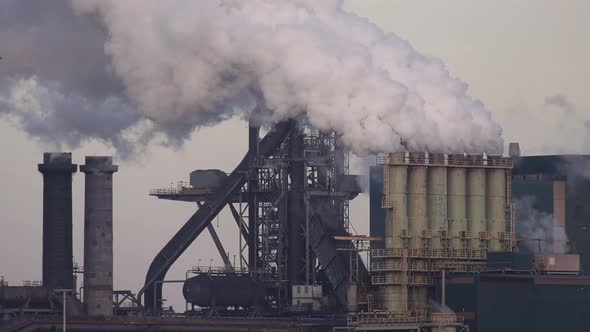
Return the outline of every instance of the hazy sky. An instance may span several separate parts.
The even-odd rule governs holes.
[[[469,84],[469,93],[484,103],[503,127],[505,142],[519,141],[524,154],[577,153],[590,152],[590,139],[583,122],[590,120],[590,98],[587,93],[590,82],[590,2],[583,0],[517,0],[486,1],[460,0],[438,1],[416,0],[351,0],[346,2],[348,9],[374,22],[387,31],[395,32],[423,53],[440,58],[446,63],[451,73]],[[246,148],[246,123],[233,119],[220,125],[193,133],[187,144],[180,150],[152,147],[147,153],[136,160],[118,163],[120,167],[114,178],[115,276],[115,288],[137,291],[142,285],[148,266],[155,255],[196,209],[191,204],[161,201],[148,197],[149,188],[166,187],[179,180],[188,180],[188,172],[198,168],[219,168],[228,171],[241,159]],[[41,279],[41,247],[42,179],[36,168],[46,147],[19,131],[6,121],[0,119],[0,183],[3,189],[0,193],[0,274],[13,283]],[[208,235],[204,233],[167,274],[168,279],[182,279],[187,268],[198,263],[219,265],[220,260]],[[83,175],[75,174],[74,182],[74,250],[77,260],[82,264],[83,188]],[[233,255],[237,249],[237,232],[226,211],[219,219],[219,231],[228,251]],[[367,196],[361,196],[352,203],[352,221],[359,233],[368,232]],[[98,143],[89,143],[72,151],[76,163],[83,164],[84,155],[113,154],[113,149]],[[165,286],[165,296],[175,305],[182,305],[180,286]],[[0,57],[11,46],[0,43]],[[15,59],[6,58],[0,61],[1,66]],[[0,21],[8,16],[0,14]]]

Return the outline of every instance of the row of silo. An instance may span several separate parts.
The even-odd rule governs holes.
[[[385,245],[385,249],[394,249],[391,256],[385,260],[385,265],[390,267],[411,266],[422,257],[416,255],[414,249],[423,250],[424,255],[449,259],[462,259],[461,253],[483,250],[504,250],[503,234],[506,230],[507,202],[506,183],[511,165],[511,160],[498,156],[430,154],[418,153],[397,153],[388,156],[384,168],[384,206],[387,210]],[[382,287],[381,294],[384,308],[389,311],[403,312],[421,309],[427,306],[428,287],[412,281],[408,276],[417,277],[425,276],[429,272],[390,268],[385,274],[385,280],[395,281]],[[414,254],[410,260],[404,260],[399,253],[410,249]]]
[[[468,155],[454,155],[411,153],[399,153],[390,155],[384,179],[388,182],[386,186],[385,206],[390,216],[386,224],[386,248],[437,249],[479,249],[501,250],[501,233],[506,232],[506,219],[507,195],[506,191],[507,171],[511,166],[507,159],[498,156]],[[448,245],[444,240],[449,238]]]

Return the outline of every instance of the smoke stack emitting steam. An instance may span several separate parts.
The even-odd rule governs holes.
[[[466,84],[452,77],[440,60],[423,56],[395,34],[387,34],[366,19],[344,11],[342,1],[333,0],[253,1],[205,1],[71,0],[70,4],[81,20],[97,17],[109,33],[104,49],[112,62],[113,75],[122,81],[129,104],[156,128],[179,140],[186,138],[195,127],[214,124],[236,114],[268,124],[302,115],[311,126],[324,131],[336,131],[345,145],[357,154],[400,151],[405,149],[436,152],[501,153],[503,144],[500,127],[481,103],[468,96]],[[131,126],[128,117],[121,117],[128,122],[115,128],[123,132]]]

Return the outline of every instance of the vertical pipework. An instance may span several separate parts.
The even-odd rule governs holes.
[[[39,172],[43,174],[43,254],[42,271],[43,285],[49,288],[58,289],[70,289],[75,288],[73,276],[72,217],[72,174],[76,172],[78,165],[72,164],[71,153],[44,153],[43,164],[38,165]]]
[[[89,156],[85,159],[86,164],[80,166],[80,171],[85,173],[84,256],[84,297],[87,314],[92,317],[110,317],[113,313],[112,297],[113,289],[113,193],[112,174],[118,170],[118,166],[112,164],[112,157],[99,157]]]
[[[451,248],[456,250],[465,249],[461,237],[462,232],[467,231],[467,212],[466,181],[466,169],[459,166],[464,165],[464,155],[449,155],[449,168],[447,174],[447,181],[448,186],[447,190],[448,194],[447,201],[448,225],[451,238],[450,243]]]
[[[480,238],[480,234],[487,231],[486,218],[486,172],[483,166],[483,156],[479,155],[468,156],[469,163],[475,167],[469,168],[467,172],[467,195],[468,199],[467,206],[468,228],[471,234],[470,249],[476,250],[485,249],[485,243]]]
[[[303,284],[305,280],[305,257],[306,251],[305,244],[305,240],[303,236],[306,213],[304,198],[305,181],[304,142],[304,137],[298,123],[294,121],[291,129],[289,142],[289,158],[291,159],[289,169],[291,180],[291,186],[288,198],[288,266],[289,280],[292,285]]]
[[[429,229],[432,235],[431,248],[437,250],[445,248],[444,241],[441,237],[442,234],[448,232],[447,209],[447,168],[444,166],[445,158],[444,154],[434,154],[430,156],[430,162],[433,166],[429,167],[428,180],[428,205]]]
[[[489,250],[498,251],[503,249],[503,242],[499,239],[500,234],[506,232],[506,223],[505,219],[506,203],[506,170],[490,168],[486,172],[486,211],[487,227],[490,237]],[[488,159],[493,161],[502,158],[501,156],[489,156]]]

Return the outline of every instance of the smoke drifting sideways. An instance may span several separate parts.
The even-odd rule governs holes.
[[[309,123],[317,129],[339,133],[344,144],[357,154],[403,150],[402,144],[413,150],[476,152],[500,153],[503,146],[500,127],[481,103],[468,96],[466,84],[451,77],[441,61],[423,56],[396,35],[386,33],[365,19],[344,11],[342,1],[265,1],[261,0],[245,1],[158,1],[72,0],[73,7],[80,14],[98,15],[110,34],[105,50],[112,59],[114,72],[124,82],[128,95],[144,116],[158,123],[173,123],[182,121],[197,125],[217,122],[240,111],[270,123],[303,114]],[[262,104],[265,111],[254,115],[252,106]]]
[[[5,116],[11,123],[20,128],[30,135],[39,139],[42,144],[54,150],[61,150],[64,146],[71,147],[77,147],[82,143],[89,140],[95,140],[112,144],[120,157],[127,158],[138,152],[134,142],[139,137],[133,137],[134,133],[143,130],[138,114],[134,113],[124,101],[115,97],[109,97],[100,101],[94,100],[77,95],[65,95],[57,82],[42,82],[36,76],[28,78],[5,80],[0,84],[6,84],[10,86],[0,89],[0,116]]]
[[[116,146],[134,146],[145,142],[116,140],[139,123],[149,124],[140,137],[145,141],[155,132],[164,132],[170,144],[181,144],[195,128],[215,124],[236,115],[255,120],[264,125],[291,118],[301,118],[317,130],[337,132],[345,146],[358,155],[408,150],[457,153],[465,152],[499,154],[503,149],[502,130],[482,104],[468,95],[466,84],[452,77],[441,60],[420,55],[410,44],[394,34],[387,34],[364,18],[345,12],[341,0],[243,1],[72,0],[67,3],[53,2],[49,5],[30,0],[7,0],[0,12],[18,14],[26,19],[9,19],[1,29],[0,42],[15,41],[20,51],[7,57],[34,54],[9,70],[12,85],[4,95],[3,112],[20,119],[21,126],[31,134],[70,144],[85,135],[91,139],[109,140]],[[75,103],[85,103],[75,121],[66,121],[69,127],[40,129],[11,102],[5,100],[23,83],[39,87],[74,108]],[[51,116],[61,120],[74,111],[61,114],[63,107],[56,107]],[[88,129],[93,124],[110,130]],[[39,10],[39,6],[47,7],[47,14]],[[43,132],[56,132],[51,138]],[[108,115],[90,114],[105,111]]]
[[[552,253],[561,254],[566,253],[570,250],[568,238],[564,227],[557,225],[552,214],[537,210],[535,207],[535,198],[531,196],[527,196],[515,200],[513,203],[516,211],[516,230],[518,238],[521,241],[525,248],[534,253]]]
[[[0,3],[0,45],[10,45],[2,50],[0,65],[0,117],[37,140],[46,148],[57,151],[67,148],[75,148],[86,142],[98,141],[114,147],[119,158],[128,159],[141,154],[148,142],[156,141],[161,144],[178,146],[192,131],[182,125],[166,128],[157,125],[137,112],[124,93],[124,85],[113,73],[109,57],[105,54],[104,47],[108,33],[97,20],[90,17],[77,16],[66,1],[59,0],[48,2],[32,0],[5,0]]]

